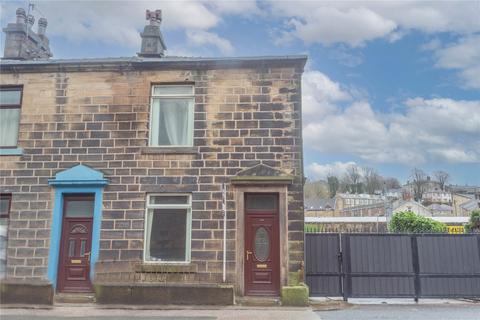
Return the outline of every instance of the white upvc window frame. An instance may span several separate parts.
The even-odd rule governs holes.
[[[151,89],[151,94],[149,116],[149,139],[148,143],[149,147],[163,147],[167,148],[186,147],[193,147],[194,128],[195,106],[195,87],[193,83],[188,83],[184,84],[178,83],[173,84],[152,84]],[[158,120],[154,119],[154,101],[161,98],[176,99],[191,99],[192,101],[189,110],[190,114],[189,119],[189,125],[191,129],[189,133],[188,140],[191,143],[184,145],[168,145],[152,144],[153,140],[154,128],[153,122]],[[170,94],[166,93],[162,94],[155,94],[155,88],[162,87],[167,88],[176,86],[191,87],[191,92],[188,94]]]
[[[147,264],[189,264],[191,261],[191,244],[192,222],[192,199],[191,194],[185,193],[154,193],[150,194],[147,194],[145,214],[144,225],[144,239],[143,262]],[[172,261],[150,260],[146,260],[147,252],[147,241],[150,241],[147,239],[148,221],[148,215],[153,214],[153,212],[148,212],[154,209],[187,209],[186,226],[185,261]],[[155,196],[165,197],[174,196],[185,196],[189,199],[186,204],[151,204],[150,199]]]

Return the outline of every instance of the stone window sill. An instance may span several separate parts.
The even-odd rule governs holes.
[[[198,148],[196,147],[144,147],[140,150],[142,154],[193,154],[198,153]]]
[[[145,273],[197,273],[197,264],[188,263],[182,264],[184,263],[173,264],[175,263],[169,264],[146,263],[135,265],[135,271]]]
[[[19,156],[23,154],[23,149],[18,147],[16,148],[0,148],[0,156],[14,156],[18,155]]]

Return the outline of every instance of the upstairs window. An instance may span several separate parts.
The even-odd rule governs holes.
[[[17,143],[19,126],[22,95],[22,87],[0,87],[0,148],[17,148]]]
[[[9,216],[10,209],[11,205],[11,194],[0,194],[0,218],[8,218]]]
[[[193,146],[193,131],[194,109],[194,85],[154,85],[152,88],[152,93],[150,121],[150,137],[149,146],[184,147]]]
[[[147,201],[145,248],[144,256],[146,262],[190,262],[191,225],[191,198],[189,194],[165,195],[153,194],[148,196]]]

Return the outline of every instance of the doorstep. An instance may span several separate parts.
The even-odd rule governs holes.
[[[91,304],[95,302],[95,297],[94,293],[58,293],[54,295],[54,303],[55,305],[62,304]]]
[[[280,297],[270,296],[244,296],[242,297],[238,296],[240,297],[235,297],[235,304],[240,306],[253,307],[271,307],[280,306],[281,302]]]

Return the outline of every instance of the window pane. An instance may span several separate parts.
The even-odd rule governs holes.
[[[0,109],[0,146],[16,146],[17,144],[18,131],[20,114],[20,108],[14,109]]]
[[[153,95],[193,95],[193,86],[172,85],[167,85],[169,86],[155,86],[153,91]]]
[[[258,261],[263,262],[267,260],[269,256],[270,248],[270,244],[269,237],[268,233],[264,227],[261,227],[256,230],[254,242],[254,252],[255,256]]]
[[[190,117],[194,115],[190,107],[193,103],[193,99],[164,99],[160,99],[158,114],[158,145],[165,146],[169,145],[174,146],[179,146],[192,145],[191,139],[193,131],[192,122]]]
[[[167,205],[172,204],[189,204],[189,197],[187,196],[151,196],[150,199],[150,203],[153,204],[163,204]]]
[[[186,261],[186,229],[187,209],[153,209],[150,214],[153,214],[151,225],[149,250],[148,254],[151,260],[156,261]]]
[[[94,201],[92,200],[67,200],[65,209],[65,213],[66,217],[91,217],[93,216],[94,206]]]
[[[75,240],[69,240],[68,257],[74,257],[75,255]]]
[[[277,195],[273,194],[247,194],[246,197],[246,208],[249,210],[276,210],[277,208]]]
[[[21,90],[17,89],[13,89],[11,90],[0,90],[0,104],[3,105],[18,105],[20,104],[21,96]]]
[[[1,196],[0,199],[0,215],[4,216],[8,216],[9,212],[10,204],[10,200],[11,200],[10,196]]]
[[[80,256],[83,257],[85,254],[86,240],[81,240],[80,252]]]

